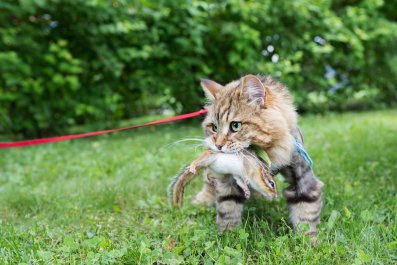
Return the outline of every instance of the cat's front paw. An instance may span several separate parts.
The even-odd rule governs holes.
[[[219,232],[224,233],[222,232],[233,230],[241,224],[241,220],[223,220],[219,222],[218,223],[218,228]]]
[[[200,205],[213,206],[215,203],[215,197],[213,194],[213,193],[206,191],[202,191],[196,195],[192,201],[192,203],[196,205]]]

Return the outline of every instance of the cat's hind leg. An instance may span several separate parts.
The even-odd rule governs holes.
[[[307,224],[310,229],[304,232],[314,238],[317,233],[317,226],[320,222],[320,216],[323,204],[322,196],[324,184],[318,179],[314,175],[313,171],[304,159],[299,154],[295,153],[293,156],[293,164],[284,168],[280,171],[291,185],[288,188],[284,189],[283,193],[286,199],[288,205],[290,220],[293,226],[294,230],[299,232],[301,224]]]

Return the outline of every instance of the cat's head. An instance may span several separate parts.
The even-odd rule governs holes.
[[[252,144],[261,144],[263,146],[271,142],[272,125],[268,127],[265,114],[267,106],[266,105],[269,99],[268,90],[264,85],[259,78],[253,75],[247,75],[238,80],[223,86],[211,80],[202,80],[201,85],[209,102],[207,106],[208,113],[203,123],[206,139],[207,146],[215,152],[236,153],[248,147]]]

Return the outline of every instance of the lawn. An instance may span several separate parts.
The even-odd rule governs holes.
[[[329,114],[322,116],[304,116],[300,121],[308,150],[314,161],[315,172],[325,184],[325,205],[322,216],[318,246],[312,246],[307,238],[293,234],[287,220],[288,212],[284,198],[270,203],[254,199],[246,204],[243,224],[235,231],[219,234],[215,222],[215,209],[195,206],[189,202],[201,185],[201,179],[195,180],[185,194],[185,206],[180,209],[170,207],[167,197],[167,187],[171,179],[183,165],[189,163],[202,149],[197,142],[176,142],[181,139],[203,137],[199,123],[163,125],[92,138],[32,147],[0,150],[0,264],[82,264],[256,264],[397,264],[397,110],[361,113]],[[282,178],[278,178],[279,186],[284,186]]]

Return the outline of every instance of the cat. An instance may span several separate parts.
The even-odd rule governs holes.
[[[211,151],[225,153],[235,153],[253,147],[259,148],[265,151],[271,162],[272,171],[281,173],[289,184],[287,188],[283,190],[289,209],[289,217],[295,231],[300,230],[301,224],[306,224],[310,227],[305,233],[314,237],[317,233],[317,226],[320,222],[320,216],[323,203],[322,197],[324,184],[314,175],[311,165],[296,146],[303,146],[303,139],[297,124],[297,113],[288,90],[282,83],[275,80],[269,76],[246,75],[235,81],[223,86],[212,80],[202,80],[201,85],[208,100],[206,107],[208,111],[203,123],[207,146]],[[220,202],[238,205],[234,210],[234,216],[241,217],[242,207],[240,207],[241,197],[236,196],[239,191],[234,182],[223,183],[224,187],[229,185],[230,196],[223,195],[223,200],[215,197],[216,190],[210,181],[205,178],[204,185],[201,191],[195,196],[194,203],[212,205],[216,200],[217,206]],[[241,222],[232,221],[228,226],[229,230]],[[222,219],[222,214],[218,212],[218,219]]]
[[[251,196],[250,187],[269,201],[277,196],[277,190],[276,183],[267,166],[264,160],[256,156],[254,150],[242,149],[239,153],[227,154],[208,150],[203,153],[188,166],[184,168],[180,174],[175,177],[169,187],[169,196],[173,204],[178,206],[182,205],[184,187],[197,175],[197,171],[206,168],[206,179],[214,189],[214,193],[217,197],[216,201],[217,213],[217,224],[221,232],[234,227],[240,224],[242,211],[235,210],[243,207],[242,203]]]

